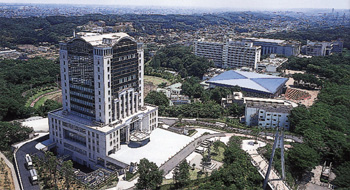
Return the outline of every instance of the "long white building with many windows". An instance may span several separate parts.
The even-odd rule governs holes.
[[[49,113],[50,139],[56,143],[57,154],[70,156],[74,161],[94,169],[101,167],[111,168],[124,167],[130,163],[122,163],[108,156],[119,150],[122,144],[141,146],[148,142],[150,133],[157,127],[158,119],[158,108],[144,104],[144,61],[142,44],[138,44],[133,38],[124,33],[101,34],[97,33],[80,33],[68,41],[60,44],[60,66],[63,108]]]
[[[234,68],[249,67],[253,69],[257,69],[257,64],[260,60],[261,48],[258,46],[253,46],[253,42],[232,41],[228,41],[224,43],[214,42],[198,41],[194,41],[194,47],[195,55],[209,59],[213,61],[216,67],[225,68]]]

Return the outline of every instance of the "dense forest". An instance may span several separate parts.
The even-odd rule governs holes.
[[[53,61],[48,60],[40,58],[36,58],[34,59],[29,59],[28,61],[16,60],[6,60],[0,61],[0,120],[10,120],[22,118],[26,118],[32,115],[36,110],[30,107],[26,107],[25,104],[28,98],[31,94],[31,89],[41,88],[41,87],[57,85],[55,83],[59,74],[59,65]],[[44,108],[39,108],[43,111],[44,111]]]
[[[193,54],[190,47],[181,46],[177,45],[172,45],[174,46],[169,46],[164,48],[157,52],[157,53],[153,58],[150,65],[153,69],[157,70],[161,67],[169,68],[177,72],[184,78],[188,76],[195,76],[201,78],[213,64],[206,59],[197,56]]]
[[[300,70],[306,70],[308,74],[313,74],[322,78],[324,83],[323,88],[318,96],[315,104],[309,108],[303,107],[299,107],[292,110],[290,118],[291,126],[293,132],[303,135],[305,144],[294,147],[295,156],[293,162],[291,161],[290,166],[292,173],[296,179],[300,179],[303,173],[311,171],[312,167],[321,164],[325,161],[333,163],[337,177],[334,182],[337,187],[350,188],[348,172],[350,169],[350,140],[349,136],[350,132],[350,103],[349,99],[350,89],[350,56],[344,55],[334,55],[326,57],[314,57],[309,59],[305,58],[291,58],[285,68]],[[310,154],[302,157],[299,155],[306,151]],[[320,162],[314,162],[315,159]]]

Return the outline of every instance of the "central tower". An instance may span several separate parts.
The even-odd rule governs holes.
[[[63,110],[73,113],[82,117],[106,124],[111,124],[131,115],[143,107],[143,51],[142,44],[137,44],[135,40],[124,33],[119,33],[107,34],[85,33],[74,38],[66,43],[61,43],[60,52],[61,74],[63,98]]]
[[[57,153],[70,156],[75,161],[93,168],[98,166],[109,167],[115,165],[123,167],[128,163],[122,163],[109,156],[120,149],[122,144],[126,144],[134,146],[141,146],[148,142],[151,131],[157,127],[158,121],[158,108],[150,105],[144,105],[144,92],[143,88],[144,68],[144,57],[142,44],[137,42],[131,37],[125,33],[112,33],[108,34],[90,33],[79,33],[66,42],[60,43],[60,66],[63,108],[49,113],[50,139],[56,143]]]

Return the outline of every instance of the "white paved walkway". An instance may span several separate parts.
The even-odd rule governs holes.
[[[257,148],[262,147],[266,145],[266,143],[259,141],[258,140],[258,144],[252,144],[248,144],[252,142],[254,143],[256,141],[254,140],[243,140],[242,143],[242,149],[246,151],[251,157],[255,163],[254,164],[253,162],[254,166],[258,166],[259,170],[259,173],[265,178],[266,173],[268,168],[268,161],[263,158],[257,151]],[[272,189],[281,190],[288,190],[290,189],[280,178],[277,172],[273,169],[272,168],[270,173],[269,180],[269,184],[271,184],[274,188]]]

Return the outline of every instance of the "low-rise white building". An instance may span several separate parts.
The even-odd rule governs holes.
[[[269,99],[257,98],[246,98],[245,101],[246,106],[245,107],[245,121],[247,126],[257,126],[265,128],[269,128],[282,127],[286,130],[289,130],[290,125],[289,118],[290,112],[296,105],[288,101],[282,100]]]
[[[261,71],[264,71],[268,73],[276,73],[278,68],[284,63],[288,61],[288,58],[278,57],[277,58],[275,54],[271,54],[269,58],[262,60],[261,61],[261,62],[257,64],[257,69]]]
[[[185,95],[181,95],[182,87],[181,89],[182,85],[181,83],[175,83],[175,84],[168,86],[164,88],[157,88],[157,92],[161,92],[164,93],[169,100],[169,105],[171,106],[178,105],[187,104],[191,103],[191,101],[189,97]]]
[[[286,130],[289,130],[290,125],[288,119],[291,108],[292,107],[286,106],[281,106],[283,105],[278,106],[256,105],[254,106],[247,106],[246,109],[245,113],[246,125],[251,126],[257,126],[265,128],[269,128],[282,127]]]
[[[160,92],[164,93],[167,97],[167,98],[171,98],[172,95],[180,95],[180,94],[182,90],[182,83],[176,83],[174,84],[173,84],[164,88],[157,88],[157,92]]]

